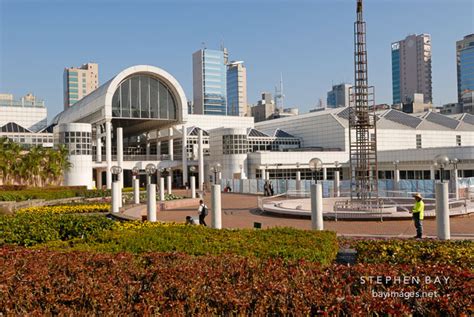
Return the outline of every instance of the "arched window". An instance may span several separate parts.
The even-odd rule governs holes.
[[[158,119],[177,120],[177,107],[175,99],[169,88],[161,81],[151,76],[150,75],[134,75],[124,80],[119,86],[115,92],[112,99],[112,117],[131,118]]]

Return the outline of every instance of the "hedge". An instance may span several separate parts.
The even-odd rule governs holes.
[[[18,190],[4,190],[0,191],[0,201],[23,201],[37,199],[51,200],[78,197],[92,198],[99,197],[106,197],[111,195],[110,190],[89,190],[82,188],[71,188],[67,187],[63,188],[59,187],[53,187],[51,188],[33,188]]]
[[[276,257],[288,260],[304,259],[329,265],[335,259],[338,249],[336,233],[327,231],[318,232],[288,228],[274,228],[262,230],[246,229],[231,230],[227,229],[212,229],[201,226],[173,225],[166,224],[148,225],[142,225],[131,223],[115,223],[115,230],[103,231],[93,237],[93,241],[83,240],[76,240],[65,243],[54,243],[46,245],[47,247],[71,251],[75,250],[101,252],[130,252],[134,253],[155,252],[182,252],[197,256],[211,254],[215,255],[224,254],[234,254],[242,256],[249,256],[263,258]]]
[[[114,225],[114,222],[101,215],[60,214],[46,213],[20,213],[15,215],[8,215],[0,216],[0,245],[7,244],[14,244],[26,246],[30,246],[51,241],[63,240],[62,241],[70,240],[75,238],[91,240],[105,230],[111,229]]]
[[[457,266],[368,264],[362,264],[354,266],[334,265],[324,267],[312,262],[269,259],[244,258],[230,255],[197,257],[181,254],[163,254],[155,253],[136,256],[127,253],[113,254],[101,254],[80,252],[66,253],[3,246],[0,250],[0,281],[3,286],[0,290],[0,315],[137,315],[144,316],[159,315],[182,316],[246,315],[265,316],[312,316],[317,315],[338,316],[468,316],[473,314],[473,274]],[[449,283],[436,284],[423,282],[419,284],[387,283],[380,285],[364,282],[367,276],[417,276],[422,277],[449,276]],[[417,292],[430,292],[436,296],[402,298],[394,296],[383,299],[372,295],[379,291],[408,295]]]
[[[427,240],[408,240],[395,239],[391,240],[354,240],[349,242],[357,251],[358,262],[367,263],[411,264],[423,265],[428,264],[437,264],[454,265],[466,268],[474,269],[474,241],[467,240],[451,241]]]
[[[110,211],[110,204],[77,204],[75,205],[59,205],[51,206],[29,207],[20,209],[15,213],[33,213],[37,214],[42,213],[65,214],[70,214],[93,213],[102,213]]]

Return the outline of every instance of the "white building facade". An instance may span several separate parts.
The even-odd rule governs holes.
[[[314,176],[307,166],[311,158],[318,157],[323,161],[323,169],[317,174],[320,179],[332,179],[336,169],[342,169],[342,177],[347,179],[349,167],[348,132],[348,108],[344,107],[255,123],[253,117],[188,115],[186,97],[180,85],[172,75],[157,67],[141,65],[125,69],[75,105],[56,116],[53,122],[56,143],[67,143],[74,166],[66,177],[68,184],[104,187],[110,188],[112,180],[110,168],[115,165],[121,166],[124,172],[118,179],[125,186],[131,186],[131,169],[137,166],[144,175],[144,168],[149,162],[158,166],[158,173],[151,178],[156,183],[156,177],[171,176],[174,187],[185,187],[191,175],[196,176],[199,188],[218,179],[241,178],[278,178],[295,179],[298,171],[302,179],[310,179]],[[396,167],[407,178],[431,179],[439,177],[432,163],[435,154],[446,154],[459,159],[459,175],[467,177],[474,176],[474,116],[467,114],[448,117],[434,112],[413,115],[394,110],[378,111],[377,134],[380,179],[393,177],[394,161],[399,161]],[[140,175],[141,184],[145,181],[146,176]]]

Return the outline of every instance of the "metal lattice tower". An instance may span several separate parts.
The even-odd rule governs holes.
[[[373,87],[368,86],[367,56],[366,43],[366,25],[363,19],[363,13],[362,0],[357,0],[357,19],[354,25],[354,48],[355,84],[352,89],[349,122],[350,165],[351,179],[351,200],[357,200],[363,202],[378,198],[378,188],[377,184],[378,180],[377,155],[376,140],[376,121],[374,101],[374,92]]]

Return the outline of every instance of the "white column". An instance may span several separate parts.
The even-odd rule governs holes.
[[[102,170],[98,168],[97,170],[96,168],[96,188],[98,189],[102,189]]]
[[[196,198],[196,191],[195,176],[191,176],[190,180],[191,184],[190,183],[191,187],[191,194],[192,198]]]
[[[154,184],[150,184],[148,185],[147,186],[147,220],[151,222],[156,222],[157,218],[156,197],[156,185]]]
[[[212,216],[211,227],[216,229],[220,229],[222,228],[221,201],[221,186],[219,185],[212,185],[211,198],[212,206],[211,204]]]
[[[167,193],[170,194],[172,193],[172,177],[173,176],[169,175],[167,177]],[[170,174],[172,173],[170,170]]]
[[[264,172],[266,173],[266,178],[264,179],[269,180],[270,180],[270,172],[268,171]]]
[[[450,240],[450,230],[449,207],[449,197],[448,182],[440,182],[435,184],[436,206],[437,235],[439,239],[444,240]]]
[[[111,170],[112,164],[112,140],[111,131],[112,127],[111,126],[111,121],[110,123],[109,121],[105,123],[106,133],[106,161],[107,165],[106,176],[106,183],[107,189],[111,189],[112,185],[112,174],[110,168]]]
[[[312,229],[315,230],[323,230],[323,212],[322,189],[322,184],[312,184],[311,187],[311,215]]]
[[[137,176],[133,176],[133,181],[134,199],[134,204],[140,204],[140,190],[139,179]]]
[[[159,187],[160,193],[160,201],[164,201],[165,199],[165,184],[164,184],[165,182],[164,177],[160,177],[160,189]]]
[[[169,154],[170,160],[174,160],[174,146],[173,133],[173,129],[171,126],[169,129]]]
[[[120,127],[116,129],[117,141],[117,162],[118,166],[123,168],[123,128]],[[118,180],[121,188],[123,188],[124,179],[123,178],[123,170],[118,176]]]
[[[185,125],[183,125],[182,128],[182,166],[183,174],[182,172],[183,178],[183,187],[185,186],[188,181],[188,171],[187,152],[187,133]]]
[[[458,169],[456,168],[452,170],[452,177],[451,177],[453,184],[453,188],[455,196],[454,197],[457,201],[459,198],[459,194],[458,177]]]
[[[337,171],[334,171],[334,197],[339,197],[340,195],[340,174],[339,170],[335,170]]]
[[[123,207],[123,200],[122,187],[120,185],[120,181],[117,181],[119,185],[119,190],[118,188],[119,194],[118,202],[119,204],[119,208]]]
[[[436,167],[432,166],[430,168],[430,180],[435,180],[435,168]]]
[[[296,190],[299,190],[297,191],[301,190],[301,171],[296,171]]]
[[[160,161],[161,159],[161,140],[158,139],[161,137],[161,133],[160,130],[156,130],[156,140],[157,156],[157,160]]]
[[[263,168],[261,170],[261,176],[262,180],[266,180],[266,170],[267,169]]]
[[[97,129],[96,148],[96,161],[97,163],[101,163],[102,161],[102,143],[100,135],[100,129],[99,127],[95,128]]]
[[[327,180],[327,168],[323,168],[323,179],[324,181]]]
[[[199,174],[198,176],[199,182],[198,187],[201,192],[203,190],[204,176],[204,164],[203,145],[203,132],[200,128],[199,130],[198,137],[198,170]]]
[[[146,133],[146,152],[147,160],[150,155],[151,151],[150,141],[150,137],[149,133]]]
[[[118,181],[114,181],[112,185],[112,208],[112,213],[118,213],[119,211],[120,190],[120,185]]]
[[[400,175],[400,171],[397,166],[394,172],[394,189],[395,191],[399,191]],[[397,194],[398,196],[398,193]]]
[[[217,183],[220,184],[222,177],[222,173],[220,170],[217,174]]]

